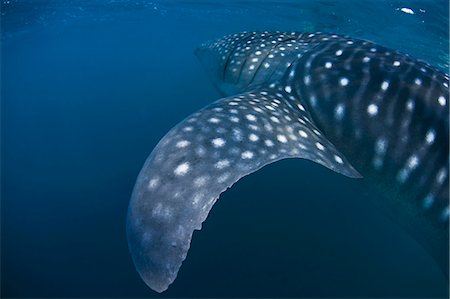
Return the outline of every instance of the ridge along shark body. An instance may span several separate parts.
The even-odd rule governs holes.
[[[449,137],[448,116],[448,77],[427,64],[373,43],[341,36],[318,33],[245,32],[225,37],[200,47],[195,53],[212,76],[215,84],[225,95],[233,95],[219,100],[191,115],[172,129],[157,145],[145,163],[136,182],[128,212],[127,229],[130,250],[136,267],[144,281],[155,291],[162,292],[173,282],[189,248],[193,231],[199,229],[219,195],[241,178],[273,162],[287,158],[302,158],[311,160],[349,177],[363,177],[383,195],[383,200],[401,223],[430,253],[448,276],[448,225],[449,213],[448,190]]]

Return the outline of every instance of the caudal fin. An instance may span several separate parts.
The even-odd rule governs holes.
[[[275,87],[261,89],[226,98],[221,99],[192,115],[172,129],[159,143],[147,160],[138,178],[132,197],[129,209],[127,228],[129,245],[136,268],[146,283],[155,291],[162,292],[173,282],[190,246],[193,231],[201,229],[201,225],[219,196],[241,178],[261,168],[266,165],[285,158],[302,158],[311,160],[349,177],[361,176],[323,135],[318,131],[305,108],[286,91]]]

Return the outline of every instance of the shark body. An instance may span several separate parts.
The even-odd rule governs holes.
[[[288,32],[243,32],[203,45],[195,52],[211,76],[215,85],[227,96],[193,114],[173,128],[157,145],[147,160],[137,179],[128,211],[127,230],[130,250],[136,267],[144,281],[154,290],[162,292],[173,282],[189,248],[193,231],[199,229],[219,195],[241,178],[273,162],[287,158],[302,158],[311,160],[346,176],[357,178],[362,177],[381,194],[383,204],[387,205],[404,228],[412,234],[432,255],[448,277],[448,224],[449,214],[448,173],[449,167],[448,76],[424,62],[370,42],[333,34]]]

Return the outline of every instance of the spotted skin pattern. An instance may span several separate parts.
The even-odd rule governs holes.
[[[173,282],[188,252],[193,232],[200,229],[210,210],[221,194],[241,178],[273,162],[288,158],[308,159],[346,176],[364,179],[379,192],[400,223],[420,241],[448,275],[448,220],[449,216],[448,195],[448,77],[431,66],[405,55],[366,41],[356,40],[343,36],[318,33],[276,32],[244,32],[202,45],[195,53],[210,74],[215,85],[226,96],[190,116],[167,133],[150,155],[138,177],[130,203],[127,220],[127,232],[130,250],[136,267],[144,281],[155,291],[162,292]]]

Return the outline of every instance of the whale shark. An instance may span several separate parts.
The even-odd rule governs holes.
[[[214,84],[224,97],[187,117],[164,136],[150,154],[138,176],[130,201],[127,218],[127,234],[129,247],[135,267],[146,284],[155,291],[162,292],[174,281],[189,249],[193,232],[200,229],[212,207],[222,193],[243,177],[281,159],[294,158],[308,159],[347,177],[361,178],[374,190],[380,194],[380,201],[395,218],[433,257],[448,278],[449,190],[448,186],[449,158],[449,76],[425,62],[369,41],[356,39],[337,34],[268,31],[262,32],[244,32],[227,36],[201,45],[195,52]]]

